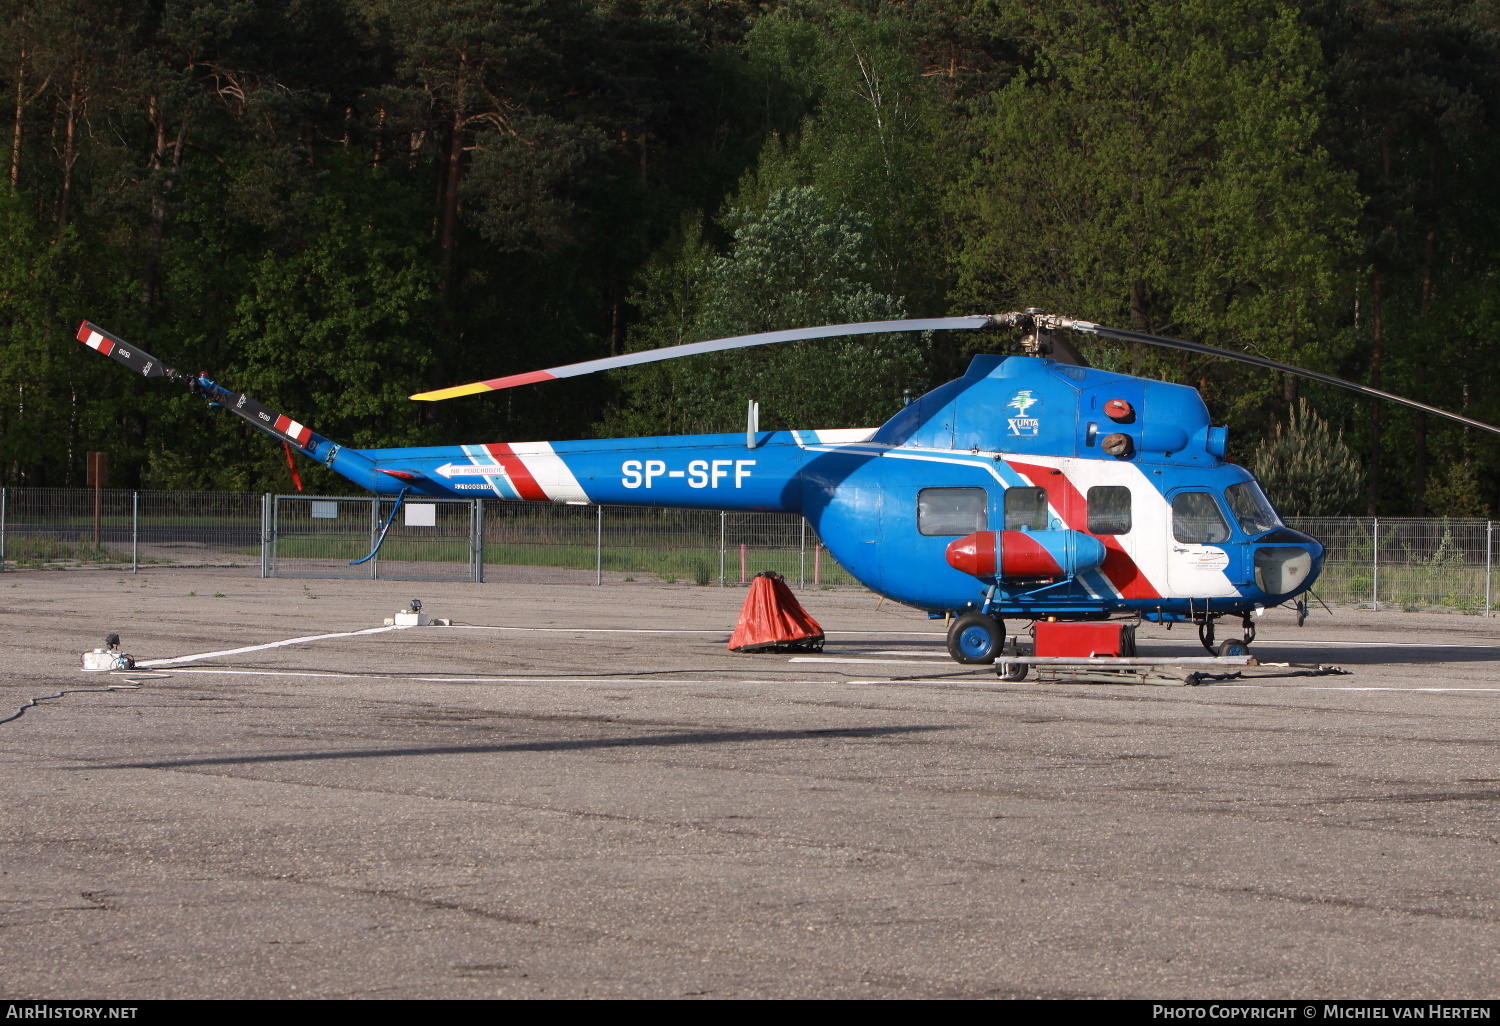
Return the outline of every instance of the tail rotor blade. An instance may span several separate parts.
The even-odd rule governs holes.
[[[502,377],[411,395],[414,400],[435,401],[562,378],[578,376],[683,357],[777,343],[843,336],[950,329],[976,329],[991,326],[995,323],[988,315],[868,322],[776,331],[726,338],[643,351]]]
[[[1475,429],[1500,434],[1500,428],[1465,416],[1374,388],[1252,354],[1238,352],[1193,342],[1168,338],[1140,332],[1111,328],[1090,322],[1040,314],[1036,320],[1046,322],[1051,326],[1123,341],[1136,342],[1232,360],[1337,386],[1364,395],[1444,418]]]
[[[283,442],[307,452],[311,451],[320,437],[308,427],[281,414],[243,393],[235,393],[201,375],[184,374],[164,365],[158,359],[85,320],[77,332],[77,340],[148,378],[165,378],[174,383],[185,384],[191,392],[228,411]]]
[[[80,326],[76,336],[79,341],[129,368],[142,376],[150,378],[167,377],[170,369],[165,367],[157,358],[85,320]]]

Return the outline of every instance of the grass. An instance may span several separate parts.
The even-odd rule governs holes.
[[[91,542],[70,542],[44,537],[23,537],[7,539],[5,558],[19,569],[31,569],[52,566],[60,567],[66,564],[115,564],[131,562],[130,553],[103,545],[96,546]]]
[[[1400,608],[1409,612],[1431,609],[1451,610],[1469,614],[1483,613],[1485,594],[1485,570],[1480,567],[1407,566],[1383,566],[1379,568],[1378,599],[1381,608]],[[1327,602],[1370,606],[1375,582],[1369,564],[1326,564],[1313,590]]]

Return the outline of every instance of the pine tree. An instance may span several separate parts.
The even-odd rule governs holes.
[[[1284,516],[1335,516],[1355,514],[1361,501],[1364,485],[1363,472],[1340,432],[1334,433],[1327,423],[1312,410],[1304,399],[1299,402],[1288,423],[1278,426],[1270,437],[1263,440],[1255,452],[1254,470],[1265,490]]]

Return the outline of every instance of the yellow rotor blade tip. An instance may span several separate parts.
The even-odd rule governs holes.
[[[410,395],[409,399],[423,401],[438,401],[492,390],[492,387],[481,382],[467,384]]]

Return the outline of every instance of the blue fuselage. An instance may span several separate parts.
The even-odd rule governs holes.
[[[800,431],[561,442],[506,443],[381,450],[346,450],[316,436],[303,450],[371,492],[431,496],[801,513],[830,552],[853,576],[883,595],[931,612],[983,607],[998,615],[1083,617],[1127,613],[1171,620],[1277,604],[1306,590],[1322,567],[1321,545],[1281,525],[1245,469],[1224,460],[1225,430],[1211,427],[1202,399],[1190,388],[1031,358],[980,356],[966,374],[908,405],[878,430]],[[1054,559],[1057,571],[979,572],[952,553],[962,538],[1034,555],[1017,566]]]

